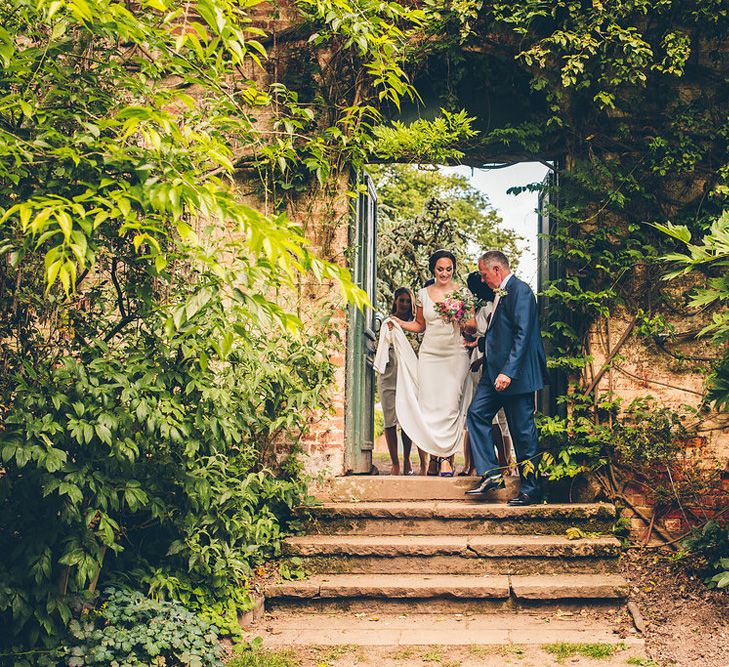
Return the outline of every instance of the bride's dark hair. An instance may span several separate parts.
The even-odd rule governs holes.
[[[457,267],[456,259],[454,255],[450,251],[443,249],[439,249],[432,254],[429,259],[429,266],[430,272],[434,275],[435,270],[435,266],[438,260],[444,258],[450,259],[453,265],[453,274],[455,275]]]

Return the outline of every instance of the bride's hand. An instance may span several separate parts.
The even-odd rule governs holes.
[[[394,316],[392,316],[387,319],[386,323],[388,327],[389,330],[392,330],[395,322],[399,323],[399,319]]]

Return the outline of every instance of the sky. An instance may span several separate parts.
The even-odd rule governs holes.
[[[494,208],[502,218],[504,227],[515,231],[526,239],[520,245],[522,252],[520,263],[517,273],[521,279],[527,282],[536,290],[537,278],[537,212],[538,192],[524,192],[518,195],[507,195],[508,188],[543,181],[549,169],[543,164],[536,162],[525,162],[502,168],[473,168],[464,166],[450,167],[439,167],[443,173],[456,173],[467,177],[472,185],[486,195]]]

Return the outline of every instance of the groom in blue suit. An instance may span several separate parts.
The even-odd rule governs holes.
[[[537,432],[534,422],[535,392],[543,388],[547,380],[546,358],[539,325],[536,298],[529,285],[511,274],[507,257],[500,251],[488,251],[479,258],[479,272],[483,281],[495,291],[494,307],[485,335],[485,362],[482,375],[468,412],[467,421],[473,459],[477,472],[482,476],[479,485],[465,493],[470,496],[480,496],[491,490],[504,487],[504,481],[499,469],[491,429],[492,420],[500,408],[504,408],[518,459],[521,484],[518,495],[507,502],[513,506],[525,506],[540,502],[543,498],[534,472],[524,473],[523,462],[530,461],[536,469],[538,450]]]

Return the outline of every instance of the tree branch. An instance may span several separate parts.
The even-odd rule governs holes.
[[[123,320],[127,318],[127,314],[124,302],[123,295],[116,272],[118,261],[116,257],[113,257],[111,265],[111,279],[117,294],[117,304]]]

